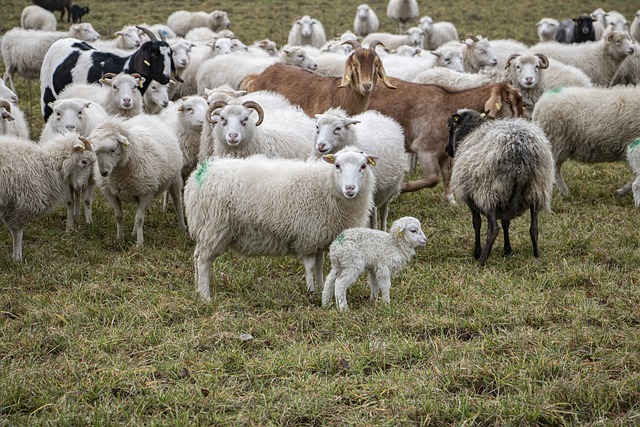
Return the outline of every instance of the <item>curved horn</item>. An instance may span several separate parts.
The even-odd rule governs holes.
[[[142,75],[136,72],[134,73],[132,73],[131,76],[135,78],[142,78]]]
[[[384,44],[380,41],[378,40],[374,40],[370,42],[369,47],[371,49],[375,51],[376,47],[379,45],[383,47],[384,48],[386,48]]]
[[[540,62],[540,68],[544,69],[548,68],[549,64],[549,61],[546,55],[540,53],[536,53],[535,56],[537,56],[539,58]]]
[[[102,75],[101,79],[112,79],[116,77],[118,75],[114,73],[106,73]]]
[[[7,112],[11,113],[11,106],[8,101],[4,100],[0,100],[0,108],[5,108]]]
[[[90,151],[92,150],[92,146],[90,141],[89,140],[82,137],[79,137],[79,140],[84,143],[85,149],[85,150]]]
[[[217,121],[212,119],[212,113],[218,108],[222,108],[226,106],[227,102],[219,100],[211,104],[211,105],[208,109],[206,115],[207,121],[213,125],[214,125],[218,122]]]
[[[509,68],[511,64],[512,61],[522,55],[515,53],[511,55],[510,55],[507,60],[505,67],[505,70]]]
[[[152,42],[158,41],[158,40],[154,33],[149,29],[148,28],[136,25],[136,29],[137,28],[142,31],[149,37]]]
[[[158,33],[159,36],[161,41],[166,43],[166,38],[163,32],[159,30]]]
[[[263,122],[264,118],[264,111],[261,106],[257,103],[253,101],[246,101],[241,104],[245,107],[254,109],[257,112],[258,116],[258,121],[256,122],[256,126],[258,126]]]
[[[350,45],[355,49],[357,49],[362,47],[360,43],[356,40],[345,40],[345,41],[341,43],[341,45],[345,45],[346,44]]]

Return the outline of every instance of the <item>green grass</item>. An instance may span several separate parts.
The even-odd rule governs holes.
[[[133,236],[117,243],[113,211],[97,193],[92,227],[79,223],[73,232],[64,234],[64,208],[29,224],[25,230],[24,263],[11,262],[11,235],[2,227],[0,235],[0,425],[621,425],[640,425],[640,217],[630,197],[617,199],[611,194],[632,176],[626,164],[581,165],[570,162],[562,169],[573,196],[565,199],[554,193],[553,212],[540,215],[541,259],[533,259],[526,215],[512,224],[513,257],[502,257],[500,241],[483,269],[472,258],[473,232],[467,207],[446,205],[441,186],[402,196],[391,206],[391,219],[410,214],[421,219],[430,242],[392,283],[390,306],[370,302],[364,280],[349,290],[349,313],[320,309],[320,292],[306,293],[302,264],[293,257],[246,259],[229,253],[215,261],[212,274],[213,302],[203,303],[195,293],[192,264],[193,242],[177,229],[175,211],[163,212],[158,199],[150,208],[145,225],[145,246],[137,249]],[[267,36],[282,44],[293,16],[308,13],[320,17],[331,34],[349,27],[357,2],[182,2],[89,2],[91,22],[105,35],[127,23],[163,21],[172,9],[229,9],[234,31],[247,42]],[[421,1],[422,13],[453,21],[462,32],[535,42],[535,21],[546,15],[560,18],[598,7],[596,2],[563,2],[463,2],[437,1],[429,12]],[[1,31],[16,25],[23,2],[9,0],[0,4]],[[606,5],[631,17],[637,5],[617,0]],[[371,2],[387,31],[394,27],[384,16],[385,1]],[[28,109],[26,82],[18,77],[22,107]],[[37,82],[33,82],[32,110],[38,115]],[[133,226],[133,205],[127,205],[126,227]],[[31,120],[33,136],[39,136],[41,121]],[[242,333],[252,334],[250,340],[239,339]]]

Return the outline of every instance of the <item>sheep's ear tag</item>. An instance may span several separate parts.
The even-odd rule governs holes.
[[[395,235],[396,233],[396,237],[400,238],[402,235],[402,230],[399,226],[396,230]]]
[[[456,123],[460,121],[461,117],[460,115],[456,114],[453,117],[454,122],[456,122]]]
[[[367,159],[367,163],[374,167],[376,166],[376,162],[378,159],[378,157],[373,156],[369,156]]]
[[[331,154],[326,154],[328,155],[323,156],[323,158],[327,163],[334,164],[335,162],[335,156]]]
[[[123,136],[119,138],[119,142],[123,144],[125,146],[129,146],[129,142],[127,138],[128,137]]]

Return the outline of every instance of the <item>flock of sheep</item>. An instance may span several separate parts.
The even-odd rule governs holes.
[[[510,254],[509,221],[530,210],[533,254],[539,257],[537,215],[550,207],[553,182],[564,195],[570,194],[559,170],[567,159],[588,163],[627,160],[638,177],[615,192],[619,197],[631,191],[640,205],[640,94],[639,11],[631,25],[618,12],[598,10],[568,22],[543,17],[538,24],[540,43],[530,47],[516,40],[490,40],[477,34],[461,37],[453,23],[420,16],[416,0],[390,0],[386,13],[398,24],[399,34],[378,32],[379,18],[367,4],[357,6],[352,29],[328,41],[321,22],[309,15],[294,19],[287,44],[279,49],[271,39],[245,44],[230,31],[231,22],[226,12],[173,12],[165,24],[126,26],[104,41],[88,22],[73,24],[68,31],[54,31],[48,11],[35,5],[24,9],[21,28],[10,29],[2,39],[1,50],[6,72],[0,81],[0,164],[0,215],[13,235],[13,259],[22,260],[22,230],[30,220],[66,202],[68,231],[74,228],[74,218],[84,210],[85,222],[92,223],[93,191],[96,185],[115,211],[117,239],[125,238],[122,203],[136,203],[134,230],[138,246],[144,243],[144,214],[154,198],[164,193],[166,210],[170,195],[181,227],[195,240],[194,265],[198,294],[209,300],[212,261],[228,250],[248,255],[296,255],[304,261],[307,289],[323,288],[322,304],[347,308],[346,289],[367,270],[372,297],[389,301],[390,280],[426,241],[418,219],[407,217],[396,220],[386,233],[390,203],[402,193],[436,185],[442,179],[448,202],[462,201],[470,207],[475,234],[474,257],[484,266],[502,224],[505,254]],[[41,109],[46,122],[38,142],[29,140],[29,129],[15,93],[14,74],[41,81]],[[418,164],[424,178],[405,183],[405,174]],[[331,258],[332,270],[324,283],[322,272],[325,251]],[[479,235],[482,214],[489,224],[484,248]]]

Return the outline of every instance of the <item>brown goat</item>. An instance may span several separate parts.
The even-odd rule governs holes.
[[[392,92],[375,90],[370,99],[369,108],[378,111],[395,119],[402,125],[405,133],[405,150],[416,154],[424,177],[422,180],[403,183],[402,192],[414,191],[427,187],[437,186],[440,174],[442,175],[446,199],[454,203],[454,199],[450,184],[451,168],[450,159],[444,150],[448,140],[447,119],[459,109],[465,108],[487,113],[488,118],[520,117],[524,112],[521,95],[516,89],[506,83],[489,84],[475,88],[459,90],[437,85],[413,83],[391,78],[392,83],[398,88]]]
[[[250,92],[261,90],[268,90],[282,94],[292,103],[300,106],[306,114],[312,117],[316,114],[320,114],[333,107],[340,107],[347,111],[347,115],[356,115],[367,110],[370,98],[379,77],[387,88],[395,89],[387,77],[382,62],[375,51],[375,47],[380,42],[372,42],[369,48],[358,47],[346,58],[344,74],[341,79],[337,77],[325,77],[311,71],[292,66],[280,64],[272,65],[259,74],[252,74],[246,77],[240,87]]]

